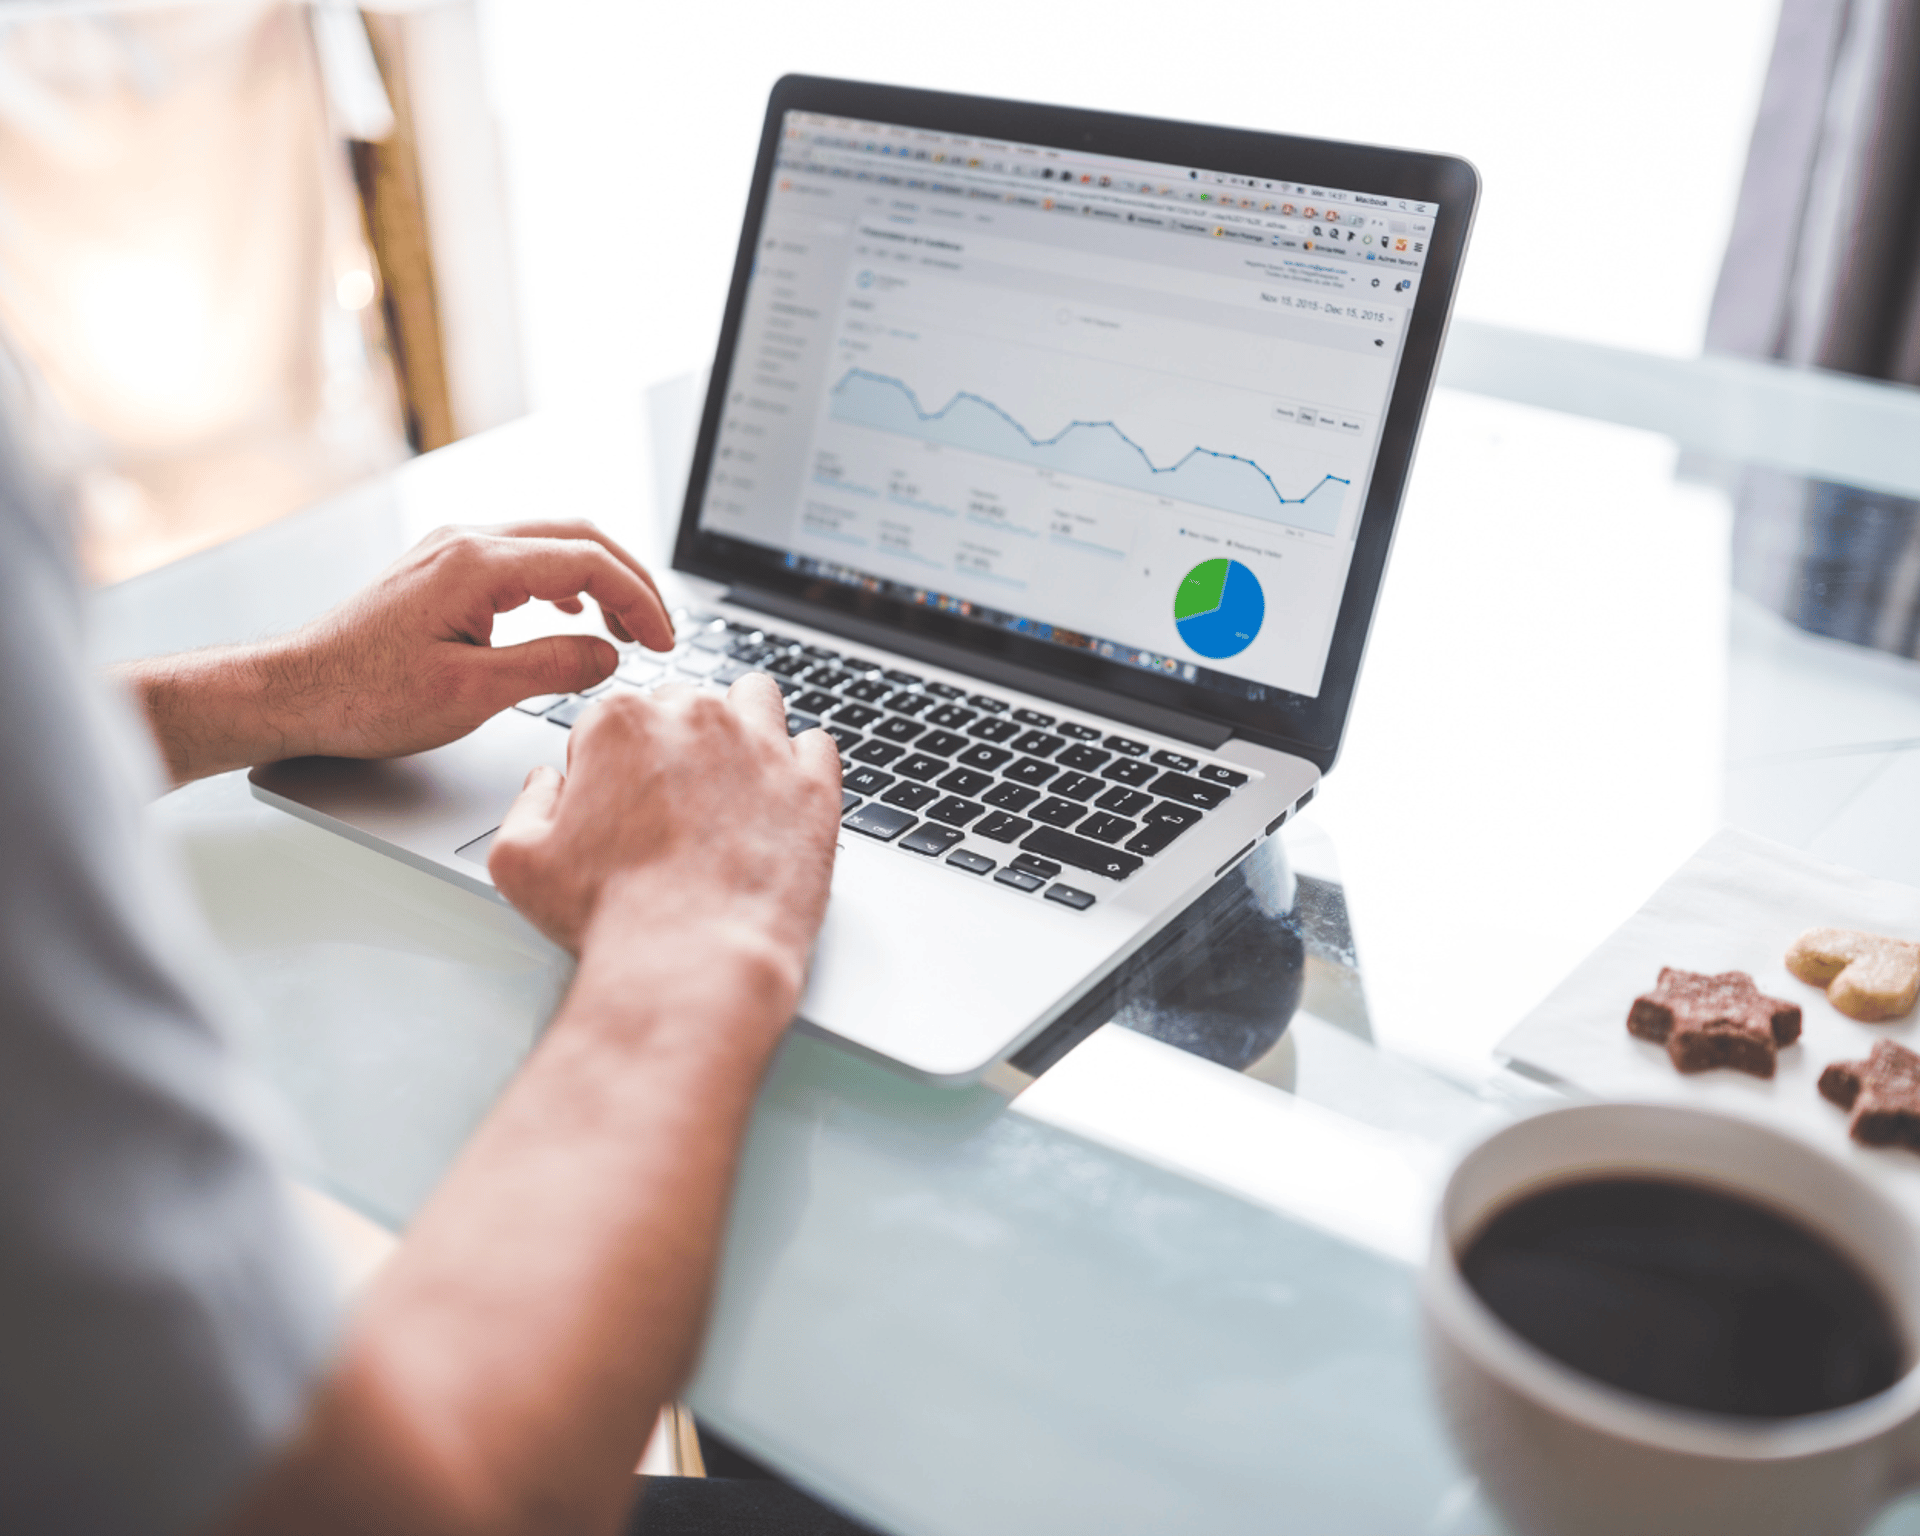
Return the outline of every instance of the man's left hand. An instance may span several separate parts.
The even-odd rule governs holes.
[[[360,593],[303,629],[280,639],[133,664],[123,672],[145,704],[175,783],[231,768],[308,754],[375,759],[417,752],[457,739],[503,708],[531,696],[590,688],[613,673],[619,654],[606,639],[580,634],[549,636],[502,648],[491,644],[495,617],[539,598],[577,615],[586,599],[597,603],[612,635],[664,651],[673,645],[672,623],[652,578],[629,552],[585,521],[551,521],[484,529],[446,528],[429,535]]]

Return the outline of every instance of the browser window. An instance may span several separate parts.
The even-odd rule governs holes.
[[[1318,693],[1436,207],[1377,195],[796,113],[785,119],[700,517],[701,528],[781,551],[788,567],[1247,698]]]

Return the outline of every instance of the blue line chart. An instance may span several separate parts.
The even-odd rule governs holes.
[[[936,411],[927,410],[911,387],[898,378],[853,366],[831,389],[834,419],[1134,489],[1331,535],[1337,527],[1348,479],[1328,473],[1301,497],[1284,496],[1270,474],[1252,458],[1196,445],[1171,464],[1159,465],[1113,421],[1073,420],[1049,437],[1037,437],[993,400],[962,390]]]

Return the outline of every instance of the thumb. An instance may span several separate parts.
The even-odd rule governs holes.
[[[521,793],[513,801],[495,834],[489,851],[488,864],[498,886],[510,885],[521,862],[532,848],[542,841],[552,827],[565,781],[557,770],[543,765],[533,769],[528,775]]]
[[[615,669],[619,658],[613,646],[599,637],[575,634],[548,636],[512,646],[480,649],[474,655],[488,681],[488,692],[498,699],[499,708],[539,694],[576,692],[605,680]]]

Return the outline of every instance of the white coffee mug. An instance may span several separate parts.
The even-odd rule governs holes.
[[[1891,1497],[1920,1481],[1920,1241],[1901,1209],[1851,1171],[1805,1143],[1747,1119],[1678,1106],[1593,1103],[1550,1110],[1502,1129],[1471,1151],[1453,1172],[1441,1201],[1423,1291],[1428,1352],[1444,1412],[1457,1443],[1517,1536],[1843,1536],[1864,1526]],[[1519,1198],[1556,1184],[1611,1175],[1681,1179],[1778,1209],[1825,1236],[1876,1284],[1893,1310],[1904,1343],[1903,1375],[1886,1391],[1844,1408],[1778,1420],[1745,1419],[1676,1408],[1597,1381],[1535,1347],[1504,1324],[1467,1284],[1458,1261],[1489,1218]]]

